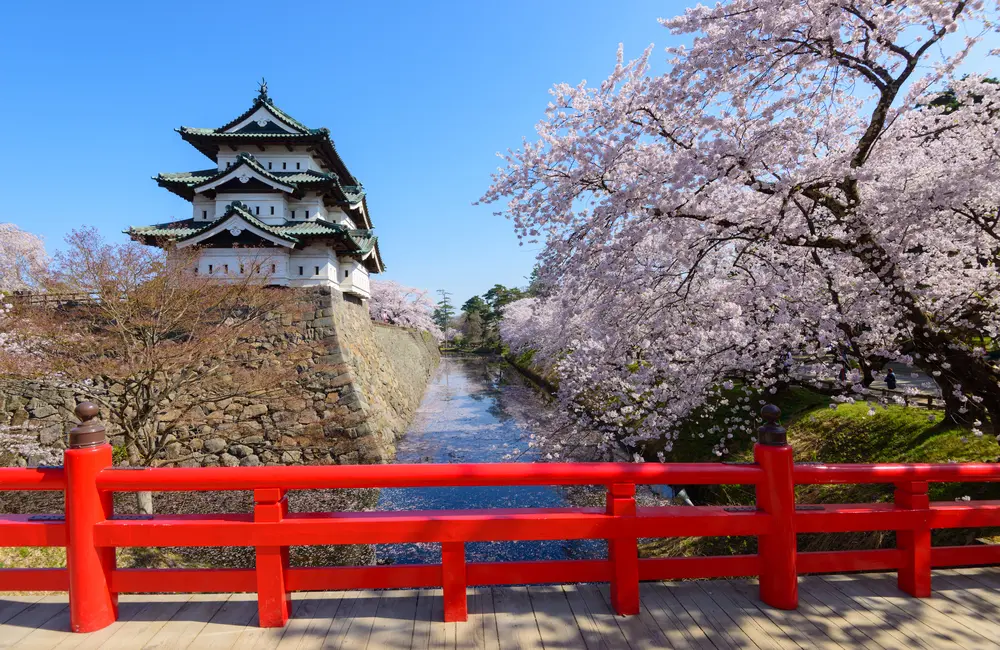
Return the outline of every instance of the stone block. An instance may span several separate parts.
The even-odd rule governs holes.
[[[228,445],[227,441],[221,438],[211,438],[213,439],[206,440],[204,444],[204,449],[210,453],[217,453],[225,450]]]
[[[50,425],[40,430],[39,435],[39,443],[43,445],[49,445],[61,440],[64,436],[63,425]]]
[[[183,454],[183,446],[178,442],[171,442],[165,446],[166,456],[168,460],[174,460],[180,458]]]
[[[240,458],[244,458],[248,456],[253,454],[253,449],[245,445],[238,444],[230,446],[229,453],[234,456]]]
[[[227,467],[234,467],[240,465],[240,460],[234,456],[227,453],[223,453],[220,457],[221,464]]]
[[[49,404],[43,404],[29,411],[34,418],[46,418],[57,414],[57,409]]]
[[[298,413],[297,422],[300,424],[310,424],[320,422],[320,418],[314,410],[310,409],[305,409]]]
[[[281,462],[288,464],[291,464],[300,462],[302,458],[302,453],[299,451],[284,451],[281,456]]]
[[[239,462],[239,466],[257,466],[261,465],[261,461],[259,457],[252,454],[243,458]]]
[[[242,411],[242,416],[245,418],[257,417],[268,413],[268,406],[261,404],[252,404],[244,407]]]

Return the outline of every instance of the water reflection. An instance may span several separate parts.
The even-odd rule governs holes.
[[[397,463],[464,463],[503,462],[508,454],[518,451],[508,462],[533,462],[541,460],[538,449],[527,448],[524,442],[532,432],[522,413],[543,414],[549,407],[541,394],[510,367],[482,358],[444,357],[426,393],[410,429],[397,446]],[[472,509],[528,507],[570,507],[566,490],[553,486],[489,486],[491,487],[382,489],[379,501],[379,510]],[[571,559],[604,557],[605,545],[602,540],[570,540],[566,541],[493,542],[473,542],[466,545],[467,560],[474,562],[537,559]],[[439,544],[377,545],[376,552],[380,563],[423,563],[441,561]]]

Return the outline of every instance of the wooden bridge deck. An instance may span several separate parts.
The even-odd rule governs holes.
[[[97,633],[78,635],[69,633],[66,596],[0,596],[0,647],[45,649],[52,648],[216,648],[567,648],[727,648],[927,648],[1000,648],[1000,568],[934,571],[934,595],[925,601],[911,598],[896,590],[894,574],[801,577],[799,611],[777,611],[758,602],[753,581],[723,580],[642,584],[642,614],[625,618],[611,614],[606,585],[471,588],[468,623],[442,623],[441,590],[412,590],[296,593],[294,617],[284,629],[257,629],[255,594],[155,595],[122,596],[119,622]]]

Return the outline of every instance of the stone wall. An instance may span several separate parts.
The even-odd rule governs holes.
[[[304,299],[298,307],[280,316],[281,325],[256,345],[261,358],[275,357],[299,367],[298,379],[276,394],[261,399],[237,398],[199,404],[182,417],[158,464],[188,466],[250,466],[264,464],[345,464],[383,462],[393,459],[395,439],[405,431],[439,358],[436,342],[426,333],[374,323],[368,316],[367,306],[348,302],[326,290],[300,290]],[[51,381],[0,380],[0,452],[8,456],[2,464],[23,466],[49,462],[52,452],[61,450],[74,420],[72,409],[87,396]],[[182,405],[171,405],[163,409],[160,421],[174,423],[181,415]],[[125,441],[109,428],[112,444],[120,445]]]
[[[177,425],[157,464],[186,466],[230,466],[381,463],[393,460],[396,439],[406,430],[439,359],[437,344],[428,334],[371,322],[366,305],[349,302],[327,289],[299,289],[300,304],[276,317],[267,336],[255,344],[259,357],[295,364],[298,379],[283,386],[281,392],[258,401],[242,398],[198,405],[179,421],[182,405],[166,405],[160,419]],[[59,464],[68,431],[76,422],[71,410],[87,396],[47,381],[1,380],[0,385],[0,465]],[[154,497],[154,508],[161,513],[250,511],[249,493],[163,493]],[[373,509],[377,491],[318,490],[293,493],[289,503],[294,511]],[[32,498],[0,492],[0,513],[60,512],[61,496],[35,492]],[[115,508],[123,513],[133,511],[132,503],[119,494]],[[119,449],[125,440],[109,428],[112,443]],[[350,557],[351,563],[370,559],[370,553]],[[245,553],[236,551],[237,565],[246,562]],[[120,452],[115,456],[120,464],[127,464]]]

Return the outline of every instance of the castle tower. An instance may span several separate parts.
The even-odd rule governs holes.
[[[351,174],[336,151],[327,128],[309,129],[274,105],[263,82],[250,109],[219,128],[178,128],[181,137],[218,165],[202,171],[157,174],[156,183],[192,203],[192,215],[187,219],[159,225],[131,227],[125,232],[138,242],[168,248],[198,247],[197,273],[226,277],[255,271],[264,273],[272,284],[292,287],[329,286],[351,297],[370,298],[369,275],[384,269],[361,183]]]

